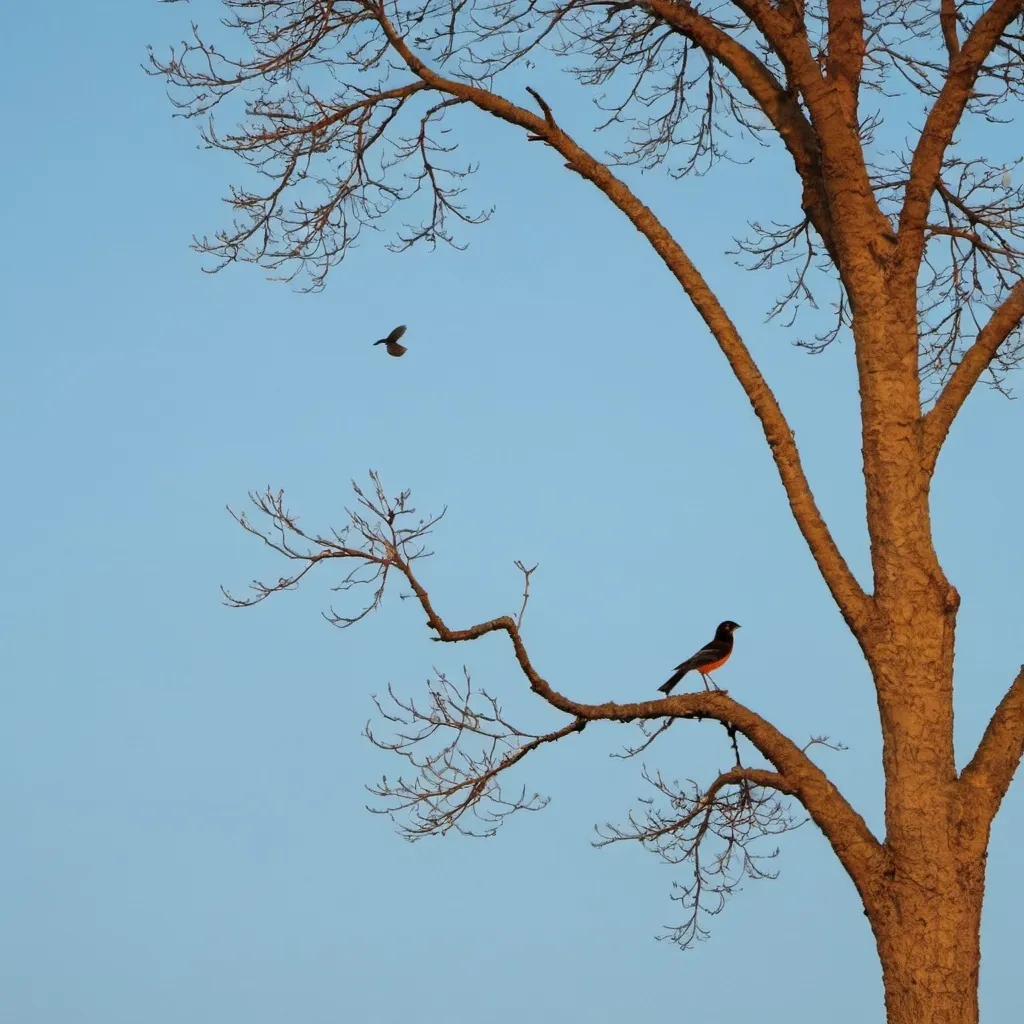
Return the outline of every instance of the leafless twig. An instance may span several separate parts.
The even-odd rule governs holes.
[[[709,786],[703,787],[692,780],[685,786],[667,780],[661,773],[643,769],[643,778],[656,790],[657,796],[640,800],[641,811],[629,813],[626,826],[606,825],[598,830],[597,847],[624,841],[636,842],[672,864],[688,863],[693,871],[690,883],[676,883],[677,899],[688,913],[683,922],[666,930],[664,937],[684,947],[708,936],[701,917],[719,913],[744,878],[759,879],[774,876],[763,865],[778,852],[758,853],[759,841],[795,829],[804,822],[793,817],[779,793],[787,791],[784,780],[774,772],[737,766],[719,775]]]
[[[532,568],[527,568],[521,560],[516,560],[514,564],[522,573],[524,577],[524,587],[521,607],[517,616],[516,621],[517,628],[521,628],[526,608],[530,594],[530,580],[532,575],[539,566],[535,564]]]

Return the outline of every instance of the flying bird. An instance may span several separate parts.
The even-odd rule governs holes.
[[[658,689],[668,695],[687,672],[695,669],[700,673],[706,689],[710,689],[708,682],[711,672],[723,666],[731,655],[733,648],[733,632],[741,627],[731,620],[725,620],[717,627],[714,639],[689,658],[678,665],[672,676]]]
[[[394,357],[400,357],[405,354],[407,348],[399,343],[399,339],[403,336],[407,329],[406,325],[401,325],[392,330],[388,336],[373,343],[374,346],[384,344],[388,354]]]

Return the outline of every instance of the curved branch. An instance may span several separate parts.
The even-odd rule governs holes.
[[[534,668],[513,617],[503,616],[462,629],[450,629],[434,608],[429,595],[408,566],[399,563],[395,566],[405,575],[440,642],[455,643],[478,639],[490,633],[503,632],[509,636],[518,663],[532,690],[553,707],[580,722],[603,721],[629,722],[638,719],[677,718],[699,720],[712,718],[741,732],[776,769],[785,781],[785,791],[798,799],[828,839],[838,857],[861,891],[873,888],[885,859],[883,849],[864,821],[820,769],[793,741],[755,712],[731,699],[725,691],[708,691],[676,695],[644,702],[587,704],[570,699],[554,689]]]
[[[648,813],[648,821],[641,824],[631,817],[631,830],[607,826],[607,833],[593,845],[600,847],[627,840],[637,841],[647,844],[658,844],[667,837],[675,836],[696,820],[710,813],[721,791],[731,786],[746,784],[762,788],[768,788],[785,795],[794,795],[782,774],[768,770],[737,766],[721,774],[705,789],[689,802],[689,808],[680,816],[665,817]],[[644,776],[663,792],[667,792],[667,788],[660,776]]]
[[[713,797],[718,791],[726,786],[742,782],[748,782],[760,787],[769,788],[786,795],[793,795],[784,776],[768,770],[743,767],[737,767],[721,774],[712,784],[707,791],[709,797]]]
[[[973,758],[960,775],[960,785],[968,788],[971,795],[967,805],[987,826],[993,820],[1024,754],[1024,665],[997,707],[985,731]]]
[[[740,731],[773,766],[784,781],[785,791],[798,799],[827,838],[862,894],[874,891],[886,859],[885,852],[864,821],[804,750],[755,712],[731,699],[725,691],[701,691],[638,702],[589,704],[576,701],[555,690],[532,664],[515,616],[505,615],[461,629],[451,628],[440,615],[413,568],[417,560],[428,555],[423,542],[438,517],[415,519],[407,490],[394,499],[387,497],[376,474],[372,473],[373,493],[366,493],[353,484],[361,509],[349,512],[349,526],[324,536],[299,529],[296,518],[286,509],[281,491],[251,497],[270,524],[264,531],[238,515],[234,516],[246,529],[299,566],[291,576],[280,578],[276,584],[252,583],[256,598],[232,602],[238,605],[256,602],[276,592],[292,589],[313,567],[339,558],[357,564],[344,580],[341,590],[364,584],[373,590],[373,598],[356,617],[332,613],[332,621],[346,626],[380,605],[388,575],[403,576],[438,642],[457,643],[474,640],[492,633],[506,633],[512,644],[515,658],[532,691],[552,707],[573,719],[562,729],[547,735],[523,732],[505,722],[495,702],[484,694],[490,710],[484,715],[472,708],[470,688],[456,701],[447,696],[449,684],[440,676],[445,691],[439,719],[398,701],[399,711],[433,735],[436,726],[471,732],[497,745],[475,762],[472,778],[486,788],[498,773],[489,770],[502,763],[506,767],[540,745],[582,729],[591,721],[631,722],[637,719],[713,719],[723,724],[731,736]],[[444,764],[440,776],[433,760],[422,763],[411,761],[420,773],[425,766],[434,783],[426,794],[448,802],[464,788],[444,789]],[[418,806],[421,794],[400,782],[384,795],[401,800],[411,797]],[[527,741],[528,748],[506,764],[501,758]],[[480,721],[498,723],[505,732],[480,728]],[[419,733],[402,741],[418,743],[425,735]],[[400,714],[391,720],[405,722]]]
[[[924,417],[925,465],[929,472],[933,471],[939,454],[952,423],[979,379],[996,358],[1001,347],[1012,332],[1018,328],[1024,318],[1024,280],[1020,280],[992,315],[962,359],[932,408]]]
[[[797,524],[835,601],[856,636],[861,636],[872,615],[872,604],[851,571],[816,504],[791,429],[775,397],[739,333],[720,302],[681,246],[647,206],[616,176],[555,123],[548,113],[541,117],[492,92],[470,84],[445,78],[426,65],[411,49],[383,15],[380,21],[391,45],[413,72],[436,90],[462,98],[495,117],[528,131],[560,154],[570,168],[600,189],[645,237],[681,285],[714,336],[761,423]]]

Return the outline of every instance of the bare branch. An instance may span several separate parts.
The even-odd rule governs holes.
[[[837,752],[845,751],[848,749],[844,744],[837,742],[831,742],[829,736],[812,736],[808,743],[801,749],[805,752],[814,746],[821,746],[827,749]]]
[[[511,724],[496,698],[474,687],[465,667],[461,686],[436,669],[423,703],[399,697],[390,685],[386,702],[373,698],[378,712],[393,734],[381,739],[368,723],[365,733],[376,747],[399,756],[410,769],[396,777],[385,776],[368,790],[381,802],[369,810],[389,816],[402,836],[411,841],[455,831],[468,836],[492,836],[514,812],[542,810],[548,800],[522,786],[508,786],[505,774],[535,750],[585,729],[586,719],[572,719],[561,728],[544,733],[529,732]],[[693,782],[691,793],[644,768],[642,777],[670,801],[667,809],[655,807],[652,800],[642,800],[640,815],[630,813],[628,827],[605,826],[597,847],[629,838],[673,863],[691,862],[694,883],[678,886],[690,916],[668,934],[683,947],[706,934],[701,915],[717,913],[742,879],[766,877],[757,841],[802,825],[766,787],[780,794],[790,792],[786,780],[776,772],[741,765],[736,728],[724,722],[737,763],[703,791]],[[668,718],[649,733],[649,742],[666,731],[675,719]]]
[[[1012,165],[992,163],[985,157],[947,156],[935,189],[933,208],[925,226],[925,247],[916,284],[919,378],[926,402],[943,388],[964,359],[966,350],[989,317],[1007,298],[1024,273],[1024,189],[1012,186]],[[884,210],[896,215],[910,179],[910,167],[899,157],[895,166],[876,176],[873,184]],[[1023,352],[1020,345],[1001,345],[997,358],[988,362],[988,375],[996,388],[1003,391],[1006,372],[1018,363]]]
[[[960,48],[957,32],[957,21],[956,0],[940,0],[940,22],[943,38],[951,66],[959,52]]]
[[[530,580],[532,575],[539,566],[535,564],[532,568],[527,568],[521,560],[517,560],[514,564],[522,572],[524,579],[524,586],[522,602],[519,612],[516,618],[516,626],[521,629],[524,615],[530,595]]]
[[[813,122],[816,113],[813,108],[815,91],[813,85],[822,80],[821,69],[812,55],[804,22],[790,5],[775,6],[765,0],[733,0],[734,5],[748,17],[762,35],[770,49],[782,63],[790,86],[799,91],[810,108]]]
[[[368,790],[384,803],[369,810],[389,816],[403,836],[412,841],[431,835],[443,835],[453,829],[467,836],[492,836],[505,819],[517,811],[540,810],[548,801],[538,794],[527,795],[525,789],[507,794],[500,776],[536,749],[584,729],[586,722],[578,719],[544,735],[526,732],[508,722],[497,700],[481,690],[474,691],[469,673],[464,667],[464,687],[454,685],[443,672],[435,670],[435,681],[428,685],[428,700],[425,708],[399,697],[389,685],[389,706],[374,698],[378,712],[397,732],[389,739],[378,738],[368,722],[364,734],[378,748],[401,756],[413,769],[412,777],[383,778]]]
[[[616,758],[629,759],[636,757],[645,751],[678,720],[671,718],[667,718],[657,723],[653,728],[644,719],[637,723],[644,738],[638,743],[634,745],[627,745],[621,753],[614,753],[609,755]]]
[[[1010,336],[1019,330],[1024,316],[1024,279],[1017,283],[978,334],[975,341],[958,365],[932,408],[924,417],[924,429],[926,464],[929,470],[934,470],[937,459],[952,423],[979,379],[998,356],[1001,348]]]
[[[222,587],[225,603],[232,607],[247,607],[260,603],[272,594],[294,589],[312,568],[321,562],[336,559],[354,560],[356,564],[333,589],[343,593],[362,586],[372,587],[372,598],[354,615],[340,615],[332,609],[325,616],[334,626],[347,627],[361,620],[381,605],[391,566],[399,555],[405,565],[432,554],[421,542],[446,513],[413,521],[416,510],[408,504],[410,492],[406,491],[391,499],[384,491],[377,474],[371,470],[370,476],[374,491],[370,498],[353,481],[352,486],[357,498],[357,509],[347,510],[348,522],[341,530],[331,530],[330,535],[310,534],[300,528],[297,518],[284,505],[284,491],[250,492],[249,498],[259,513],[271,523],[262,528],[253,524],[245,512],[227,511],[247,532],[261,539],[266,546],[300,566],[295,572],[272,583],[255,580],[249,585],[253,595],[247,598],[237,597]]]
[[[679,894],[673,897],[689,912],[683,922],[670,928],[663,937],[685,948],[709,935],[701,917],[719,913],[744,878],[758,879],[773,876],[760,865],[778,853],[758,854],[758,841],[798,828],[807,819],[796,820],[774,793],[787,793],[786,781],[775,772],[738,766],[721,774],[706,789],[691,780],[686,788],[668,780],[659,772],[643,771],[643,777],[662,799],[659,804],[652,798],[642,800],[640,813],[630,812],[626,826],[607,824],[598,830],[597,847],[625,841],[635,842],[672,864],[690,863],[693,873],[691,883],[675,883]]]
[[[1019,0],[996,0],[978,19],[957,55],[950,62],[947,77],[928,116],[912,157],[904,204],[899,216],[899,264],[909,286],[916,280],[917,270],[923,249],[928,214],[946,152],[964,113],[984,64],[999,42],[1010,23],[1021,14]]]
[[[541,745],[583,728],[587,722],[674,719],[713,719],[724,724],[733,740],[741,732],[786,780],[786,792],[797,797],[826,836],[858,887],[872,886],[885,859],[884,851],[859,814],[851,807],[816,764],[787,737],[758,714],[731,699],[725,691],[705,691],[634,703],[584,704],[556,691],[533,666],[515,618],[506,615],[461,629],[450,628],[438,612],[413,566],[425,555],[424,538],[440,517],[424,517],[406,526],[404,517],[413,515],[407,490],[395,498],[387,497],[376,474],[370,474],[375,489],[370,497],[354,484],[359,507],[349,513],[348,532],[315,537],[299,529],[296,517],[285,511],[282,493],[256,505],[271,525],[263,530],[236,516],[245,529],[302,567],[276,584],[254,583],[256,598],[233,601],[238,605],[255,603],[276,592],[291,589],[315,566],[338,559],[356,563],[339,589],[349,590],[361,584],[371,588],[373,597],[356,615],[331,614],[331,621],[347,626],[380,606],[389,573],[398,573],[411,589],[439,643],[461,643],[501,631],[509,637],[517,663],[533,692],[572,720],[554,734],[513,730],[489,696],[481,695],[490,708],[485,714],[471,709],[469,686],[464,696],[454,700],[443,678],[438,691],[449,709],[443,712],[434,697],[430,710],[421,714],[410,704],[400,702],[393,720],[403,725],[442,726],[462,735],[480,735],[475,722],[498,723],[507,733],[487,735],[497,745],[467,762],[473,782],[452,789],[448,773],[455,749],[436,760],[415,763],[422,781],[383,788],[378,795],[399,799],[398,809],[427,815],[416,828],[440,830],[454,826],[477,800],[494,792],[488,788],[498,774]],[[531,802],[501,798],[497,806],[514,809],[532,806]],[[402,733],[394,750],[405,751],[407,743],[420,741]]]
[[[558,129],[554,119],[552,111],[549,105],[537,91],[527,85],[526,90],[535,100],[541,109],[547,124],[553,129]]]
[[[873,250],[881,239],[891,235],[890,225],[881,215],[871,191],[857,108],[859,72],[864,57],[863,16],[859,0],[829,0],[827,7],[827,42],[820,44],[816,59],[804,20],[805,4],[789,3],[776,6],[764,0],[732,0],[753,21],[784,66],[789,87],[800,96],[809,113],[823,168],[823,189],[830,212],[833,234],[827,245],[848,289],[860,287],[865,270],[875,271],[862,257],[864,252]]]
[[[834,244],[830,213],[822,182],[818,145],[812,128],[792,91],[787,90],[756,55],[688,3],[668,0],[652,0],[649,9],[729,69],[774,127],[792,157],[803,184],[803,206],[830,253]]]
[[[987,826],[994,818],[1024,754],[1024,665],[997,707],[985,731],[974,756],[961,773],[960,784],[964,791],[964,806]],[[987,836],[987,828],[977,838],[984,841]]]

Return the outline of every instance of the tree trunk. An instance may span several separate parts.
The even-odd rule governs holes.
[[[886,849],[890,862],[877,901],[866,900],[881,960],[888,1024],[978,1024],[980,936],[988,826],[974,820],[970,794],[957,776],[953,745],[953,650],[958,597],[936,562],[929,564],[932,549],[907,544],[901,553],[908,565],[902,594],[894,587],[880,607],[880,620],[871,651],[884,740],[883,755],[886,777]]]
[[[984,887],[984,849],[964,826],[953,744],[953,657],[958,595],[944,575],[933,546],[929,504],[931,475],[923,447],[917,364],[919,350],[915,291],[897,286],[890,287],[884,303],[861,309],[854,323],[861,382],[864,468],[874,581],[875,618],[862,639],[878,694],[886,785],[885,813],[888,877],[874,898],[866,901],[882,965],[888,1024],[977,1024],[981,910]]]
[[[954,862],[944,888],[938,891],[921,888],[916,882],[907,879],[900,885],[894,879],[884,923],[875,931],[881,961],[888,1024],[979,1024],[978,993],[980,947],[980,924],[983,890],[983,867],[960,871]]]
[[[878,914],[869,910],[881,959],[888,1024],[978,1024],[978,991],[981,911],[984,889],[985,846],[975,831],[965,827],[962,787],[956,774],[953,748],[952,665],[957,596],[935,565],[931,579],[926,577],[927,557],[919,557],[917,566],[908,566],[904,594],[891,593],[883,614],[888,613],[872,650],[884,741],[883,757],[886,773],[886,849],[889,855],[888,881],[880,893]]]

